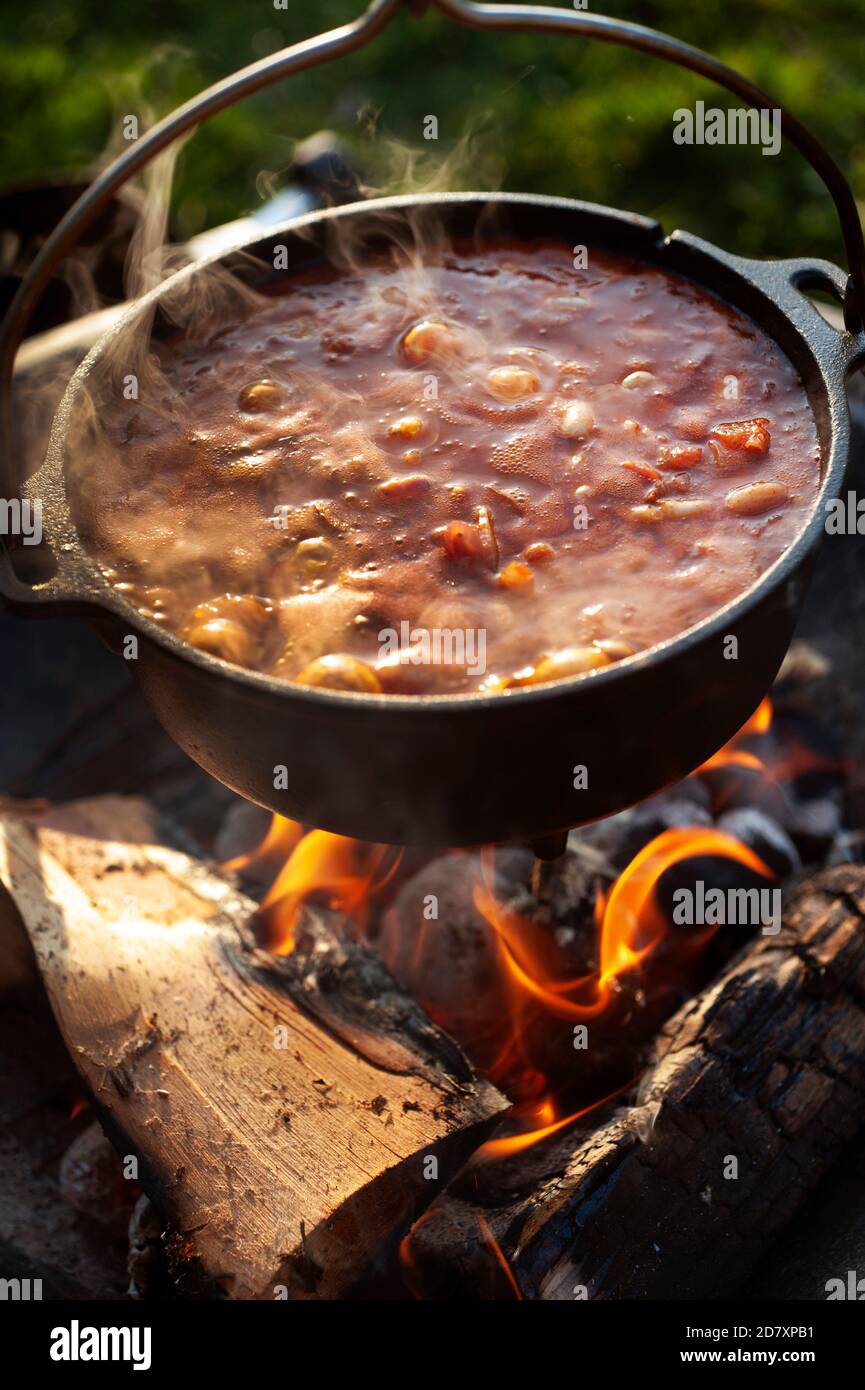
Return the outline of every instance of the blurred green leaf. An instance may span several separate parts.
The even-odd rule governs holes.
[[[701,97],[713,106],[737,103],[675,68],[609,45],[530,34],[481,34],[451,25],[434,11],[419,19],[402,15],[370,48],[335,66],[321,67],[218,116],[191,141],[182,154],[173,194],[181,235],[234,217],[258,202],[257,176],[286,169],[294,142],[327,125],[356,149],[372,179],[387,183],[396,177],[392,140],[429,150],[421,136],[424,115],[437,114],[441,135],[432,152],[443,158],[471,131],[471,149],[451,177],[465,188],[482,173],[507,187],[573,195],[657,215],[668,229],[678,224],[742,253],[842,255],[830,200],[790,148],[771,159],[748,147],[678,147],[672,143],[673,111]],[[43,0],[39,7],[21,7],[8,19],[0,59],[0,117],[6,137],[0,157],[0,180],[6,185],[97,164],[129,111],[146,123],[218,77],[267,52],[359,14],[363,0],[325,0],[277,11],[269,0],[219,8],[209,0],[117,0],[110,6],[91,0]],[[772,0],[701,0],[700,5],[622,0],[616,17],[651,24],[705,48],[757,80],[812,127],[832,147],[860,198],[865,198],[865,16],[864,0]],[[376,113],[374,139],[358,113]]]

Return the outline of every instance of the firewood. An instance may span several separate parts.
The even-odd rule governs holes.
[[[495,1147],[482,1149],[415,1225],[404,1247],[404,1263],[416,1291],[426,1296],[507,1297],[518,1287],[524,1297],[546,1299],[718,1298],[738,1287],[865,1122],[865,867],[842,865],[801,885],[785,914],[782,932],[747,945],[712,984],[670,1018],[659,1035],[632,1108],[586,1116],[510,1156],[497,1157]]]
[[[340,940],[323,912],[299,924],[297,956],[276,960],[257,948],[248,926],[256,907],[225,878],[189,856],[159,845],[145,805],[131,798],[99,798],[62,808],[28,824],[12,815],[0,815],[0,876],[24,921],[61,1033],[92,1095],[96,1111],[122,1157],[137,1158],[137,1180],[173,1231],[173,1261],[234,1298],[331,1298],[350,1291],[374,1255],[388,1248],[482,1139],[506,1101],[488,1084],[475,1078],[458,1049],[438,1031],[360,944]]]

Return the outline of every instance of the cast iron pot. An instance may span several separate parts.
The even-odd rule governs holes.
[[[202,267],[187,268],[137,304],[92,350],[71,381],[57,414],[45,463],[26,488],[41,500],[57,573],[37,585],[23,584],[5,564],[0,587],[7,602],[22,613],[82,615],[116,648],[128,633],[139,636],[138,659],[130,663],[155,714],[178,744],[207,771],[243,796],[303,823],[368,840],[453,846],[517,839],[555,844],[560,830],[616,812],[690,772],[736,732],[767,691],[788,646],[817,544],[824,531],[825,503],[840,492],[848,455],[849,424],[844,378],[865,356],[865,335],[835,330],[802,291],[816,286],[841,299],[848,277],[828,262],[801,259],[770,262],[741,259],[683,232],[666,238],[654,221],[576,201],[524,195],[455,194],[376,200],[309,215],[244,248],[258,263],[235,259],[237,272],[260,283],[273,279],[273,245],[289,247],[287,274],[324,257],[336,224],[351,219],[354,244],[376,247],[384,221],[434,213],[449,234],[484,237],[486,228],[520,238],[548,238],[623,252],[693,280],[750,316],[784,350],[799,372],[817,423],[822,455],[820,495],[793,545],[738,599],[672,640],[604,669],[539,687],[486,696],[379,697],[298,687],[231,665],[195,649],[137,613],[105,580],[83,545],[66,485],[66,438],[89,380],[105,362],[117,337],[133,327],[160,335],[159,301]],[[725,658],[725,638],[738,638],[738,659]],[[577,768],[586,768],[587,785],[575,787]],[[284,766],[287,786],[277,790]]]

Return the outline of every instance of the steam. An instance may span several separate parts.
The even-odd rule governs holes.
[[[651,567],[656,603],[645,603],[646,564],[661,543],[650,529],[611,565],[609,531],[600,525],[573,544],[573,530],[586,530],[559,479],[579,490],[588,475],[622,507],[646,495],[639,462],[662,434],[626,416],[637,400],[624,386],[670,347],[650,315],[636,318],[627,263],[597,250],[589,271],[562,245],[536,256],[496,235],[494,202],[453,243],[434,196],[494,168],[478,132],[469,133],[444,156],[391,140],[378,144],[384,179],[365,193],[432,193],[432,201],[310,220],[284,236],[262,237],[261,253],[234,252],[215,264],[190,265],[187,250],[163,244],[176,156],[165,156],[153,172],[127,269],[130,291],[146,300],[104,348],[77,401],[65,452],[76,518],[107,575],[140,611],[190,639],[193,626],[214,621],[229,646],[206,650],[292,679],[312,660],[341,653],[372,664],[389,689],[465,687],[466,672],[438,667],[411,687],[405,662],[385,671],[376,643],[382,632],[435,628],[449,651],[455,629],[490,654],[492,685],[574,644],[575,661],[598,665],[655,644],[738,592],[764,567],[754,539],[723,536],[696,557],[684,582],[668,561]],[[380,564],[387,547],[368,519],[377,488],[406,482],[413,451],[388,443],[394,417],[412,406],[429,438],[419,483],[437,488],[438,522],[484,530],[495,583],[447,584],[430,531],[419,543],[410,523],[433,513],[407,509],[406,537],[395,518],[392,563]],[[602,361],[580,289],[612,286],[612,315],[630,326],[614,340],[630,376],[592,375]],[[427,367],[407,375],[398,347],[407,331],[427,318],[459,336],[460,351],[433,350]],[[496,526],[508,537],[507,563],[542,535],[553,572],[537,575],[522,561],[524,592],[516,599],[502,582]],[[687,379],[710,397],[727,356],[741,353],[732,330],[728,347],[692,353]],[[253,643],[241,642],[229,613],[238,596],[269,604],[271,628]],[[448,467],[471,438],[490,468],[463,487]],[[534,378],[526,399],[496,395],[495,368]],[[472,315],[462,317],[449,273],[456,266],[471,281]],[[383,367],[360,388],[349,364],[371,349]],[[603,448],[581,442],[596,407],[607,415]],[[255,384],[272,394],[271,411],[245,408],[242,394]],[[518,338],[504,283],[522,300]],[[782,544],[796,523],[793,507],[773,534]],[[676,384],[657,392],[674,414]],[[737,407],[739,417],[760,413],[757,398]],[[415,545],[410,573],[398,548]],[[496,279],[514,259],[520,275]],[[565,428],[568,402],[581,408]],[[573,673],[555,666],[547,678]]]
[[[261,493],[229,487],[226,506],[196,506],[194,526],[175,478],[160,465],[170,451],[188,457],[190,471],[221,447],[201,412],[208,389],[188,391],[195,356],[212,354],[215,343],[275,302],[266,291],[274,266],[242,250],[218,263],[191,267],[188,250],[164,241],[179,151],[171,149],[153,163],[141,186],[143,210],[126,262],[126,287],[131,300],[165,288],[105,345],[97,365],[78,394],[65,447],[76,518],[90,548],[99,555],[109,576],[151,617],[154,591],[171,588],[174,610],[186,612],[229,587],[252,593],[277,537],[273,514],[263,517]],[[356,392],[318,375],[312,380],[282,342],[261,364],[260,374],[276,382],[295,406],[284,421],[286,439],[318,430],[344,457],[381,454],[361,421],[365,405]],[[403,300],[399,328],[437,306],[427,267],[439,259],[448,241],[435,210],[423,206],[408,213],[382,210],[375,220],[376,258],[399,273],[387,283]],[[366,197],[403,193],[433,193],[454,187],[482,165],[490,177],[497,171],[473,132],[444,154],[377,136],[376,145],[380,182],[362,185]],[[324,252],[335,273],[356,277],[369,276],[370,244],[354,218],[336,216],[328,222]],[[238,392],[248,383],[249,371],[227,357],[213,365],[223,391]],[[355,334],[376,333],[382,305],[374,274]],[[287,312],[303,294],[302,286],[279,301]],[[376,394],[374,405],[388,409],[387,386]],[[264,489],[265,501],[278,509],[281,497]],[[448,378],[453,365],[441,362],[438,375]],[[267,188],[269,176],[262,174],[258,187]],[[315,412],[303,406],[315,396]]]
[[[161,283],[169,271],[173,256],[166,244],[170,198],[181,142],[177,141],[160,154],[143,170],[144,196],[142,212],[130,244],[125,267],[125,287],[128,299],[136,300]]]
[[[43,461],[53,420],[72,373],[93,342],[111,323],[112,307],[98,289],[94,273],[95,260],[106,248],[86,237],[58,267],[57,275],[70,290],[69,323],[24,344],[17,358],[14,391],[20,480],[28,478]],[[170,195],[179,149],[179,143],[119,192],[117,208],[135,223],[124,272],[124,287],[132,300],[162,280],[169,264],[164,244]],[[94,177],[124,151],[137,129],[149,127],[158,119],[158,108],[145,94],[154,76],[170,91],[178,63],[187,56],[181,48],[167,44],[152,52],[149,63],[121,75],[108,75],[104,82],[114,110],[107,145],[89,173]],[[93,411],[92,402],[82,399],[76,424],[85,426]]]

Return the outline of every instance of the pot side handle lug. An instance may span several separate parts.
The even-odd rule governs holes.
[[[822,291],[831,297],[839,307],[842,323],[837,325],[821,313],[823,320],[836,331],[846,348],[845,370],[848,375],[854,371],[865,367],[865,326],[853,331],[843,325],[848,316],[851,294],[851,281],[847,272],[830,261],[811,258],[795,258],[772,264],[784,272],[789,283],[804,299],[809,299],[807,292],[812,289]],[[809,300],[816,313],[820,313],[819,307]]]
[[[73,559],[44,536],[40,543],[30,546],[23,544],[12,552],[5,543],[0,542],[0,604],[15,612],[27,615],[59,616],[61,612],[69,614],[86,606],[86,597],[81,588],[80,576],[76,574]]]

